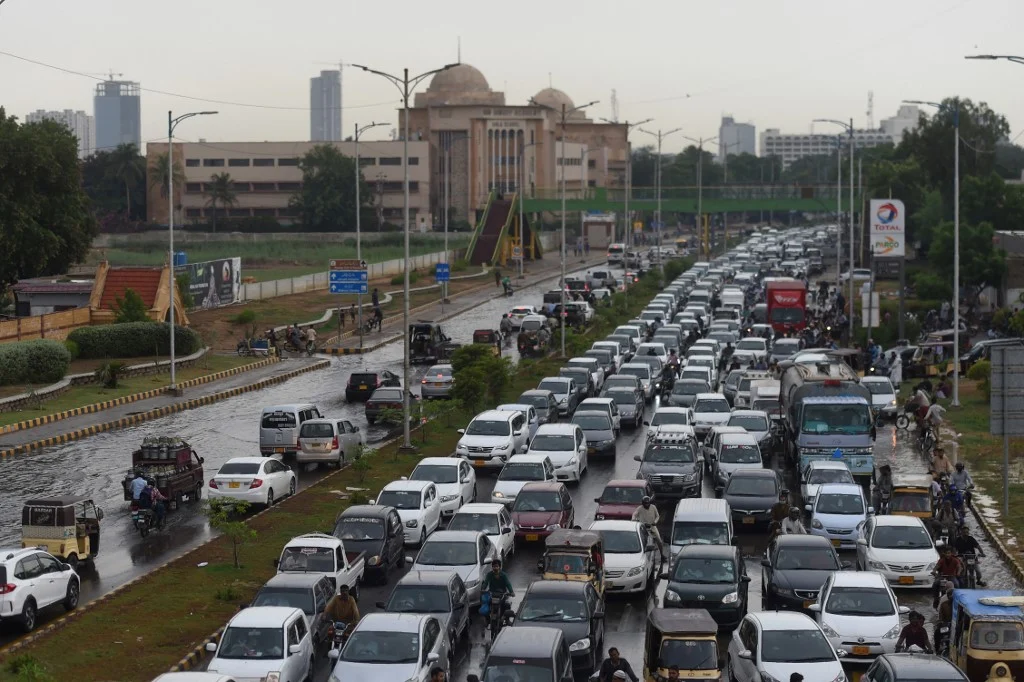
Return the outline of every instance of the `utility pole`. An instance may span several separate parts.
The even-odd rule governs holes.
[[[359,152],[359,141],[361,133],[374,127],[382,126],[387,124],[375,122],[362,127],[355,123],[354,128],[354,151],[356,168],[355,175],[356,234],[357,260],[361,260],[361,214],[360,187],[362,176]],[[359,348],[363,349],[363,318],[362,293],[357,295],[357,305],[359,313],[358,323],[359,327]],[[339,308],[339,345],[341,340],[341,332],[342,318],[344,314],[343,310]]]
[[[682,130],[682,128],[678,128],[663,132],[660,128],[656,133],[640,128],[640,131],[657,138],[656,190],[656,217],[655,224],[657,251],[656,252],[656,267],[661,268],[661,262],[662,196],[662,142],[664,138],[669,136]]]

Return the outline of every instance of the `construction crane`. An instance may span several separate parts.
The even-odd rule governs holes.
[[[619,123],[619,105],[617,97],[617,93],[614,88],[611,93],[611,120],[615,123]]]

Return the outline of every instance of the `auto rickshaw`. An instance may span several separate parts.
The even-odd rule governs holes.
[[[892,494],[889,506],[889,514],[911,516],[927,520],[934,516],[934,509],[931,489],[932,477],[925,474],[917,475],[900,475],[894,477]]]
[[[646,627],[644,654],[644,679],[649,682],[662,682],[668,678],[668,669],[673,666],[678,667],[681,679],[721,679],[721,672],[718,661],[717,624],[706,609],[676,609],[654,608],[648,615]]]
[[[538,568],[543,574],[543,579],[549,580],[588,581],[592,583],[599,594],[603,594],[605,589],[604,572],[598,570],[598,561],[603,565],[604,557],[602,536],[597,532],[574,529],[556,529],[547,537],[544,556],[538,562]]]
[[[100,523],[104,512],[88,497],[65,497],[29,500],[24,503],[22,513],[22,547],[40,547],[77,569],[79,562],[92,560],[99,551],[100,543]]]
[[[1004,663],[1008,666],[1010,675],[1019,680],[1024,676],[1024,596],[1014,596],[1010,590],[982,590],[954,589],[953,596],[949,654],[950,660],[965,673],[971,682],[985,682],[996,663]]]
[[[473,332],[473,344],[486,344],[490,346],[494,355],[500,355],[501,338],[500,333],[494,330],[480,329]]]
[[[904,378],[919,379],[951,375],[953,371],[953,341],[940,341],[928,340],[918,345],[909,363],[904,365],[903,374]]]

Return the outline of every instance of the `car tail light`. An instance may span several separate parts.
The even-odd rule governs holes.
[[[339,440],[337,436],[334,436],[332,440],[332,449],[338,449],[339,447]]]
[[[250,485],[250,489],[255,489],[261,487],[263,483],[263,480],[257,478],[252,480]]]
[[[16,589],[16,585],[11,583],[6,583],[8,584],[0,585],[0,594],[10,594]]]
[[[210,479],[209,483],[209,487],[213,489],[218,489],[218,487],[217,483],[215,479]]]
[[[421,380],[421,384],[427,384],[427,380],[425,378]]]

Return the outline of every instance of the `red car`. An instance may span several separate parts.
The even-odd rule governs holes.
[[[619,479],[609,481],[600,497],[594,499],[599,505],[595,515],[595,520],[631,520],[634,512],[642,503],[642,498],[646,496],[654,498],[654,492],[647,480],[635,479]]]
[[[563,483],[537,481],[526,484],[518,494],[510,512],[516,528],[516,538],[532,542],[546,538],[555,528],[572,528],[574,521],[574,509],[572,500],[567,488]]]

